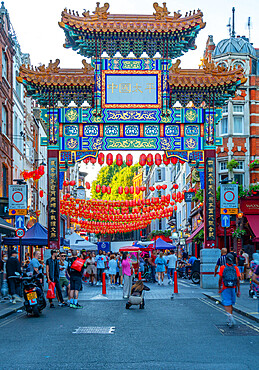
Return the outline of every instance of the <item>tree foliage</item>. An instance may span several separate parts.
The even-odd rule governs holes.
[[[115,162],[110,166],[105,166],[101,168],[98,174],[97,180],[93,181],[91,189],[91,195],[93,199],[112,200],[117,200],[115,199],[124,200],[128,200],[133,199],[133,195],[124,193],[120,195],[118,193],[118,187],[122,186],[123,188],[133,186],[133,180],[134,174],[140,166],[138,164],[128,167],[124,161],[122,166],[117,166]],[[100,191],[98,194],[96,191],[96,185],[98,184],[102,187],[103,185],[111,187],[111,194],[104,193],[104,194]]]

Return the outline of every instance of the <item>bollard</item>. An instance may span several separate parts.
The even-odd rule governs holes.
[[[177,276],[177,272],[175,269],[174,274],[174,293],[178,293],[178,287]]]
[[[142,280],[141,272],[139,270],[138,276],[138,280]]]
[[[102,274],[102,294],[105,295],[106,295],[106,276],[104,271]]]

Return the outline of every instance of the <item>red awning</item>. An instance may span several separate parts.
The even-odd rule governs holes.
[[[186,239],[186,243],[188,243],[192,242],[192,241],[195,235],[196,236],[199,232],[199,231],[203,229],[204,225],[204,223],[202,223],[197,227],[199,228],[196,228],[192,234]]]
[[[255,242],[259,242],[259,215],[245,215],[253,232],[255,236],[255,238],[251,241]]]

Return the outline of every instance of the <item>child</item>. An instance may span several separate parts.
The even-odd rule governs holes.
[[[115,255],[113,253],[110,257],[109,266],[110,283],[110,287],[113,288],[115,288],[115,278],[116,274],[117,262],[115,259]]]

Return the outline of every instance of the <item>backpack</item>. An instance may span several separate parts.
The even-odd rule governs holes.
[[[222,278],[223,276],[223,282],[225,286],[225,287],[229,288],[233,288],[237,283],[237,275],[236,270],[234,266],[228,266],[228,265],[224,268]]]
[[[79,272],[81,272],[82,268],[84,267],[84,263],[87,261],[80,258],[78,256],[75,261],[72,263],[71,268],[71,269],[75,270]]]

